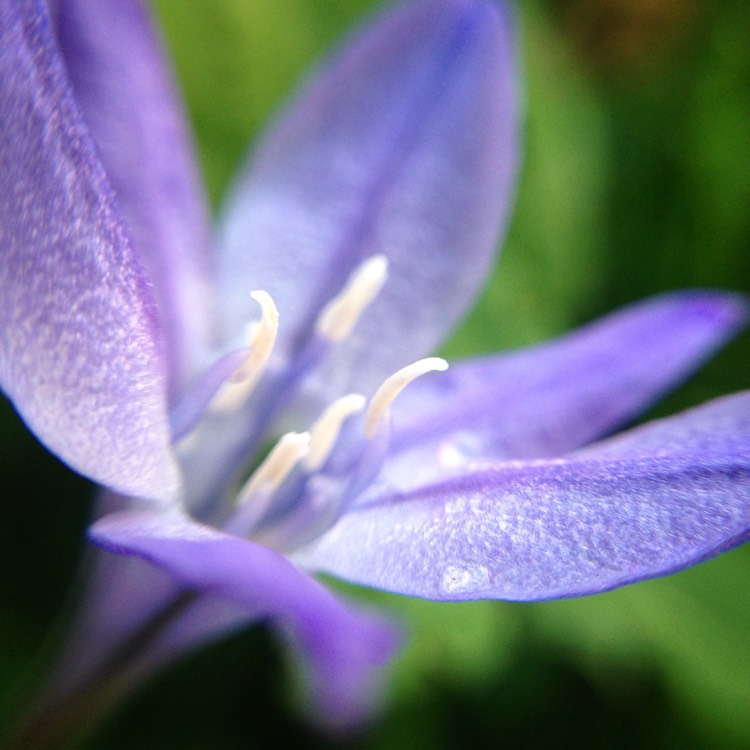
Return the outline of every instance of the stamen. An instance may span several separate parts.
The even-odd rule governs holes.
[[[364,409],[366,398],[360,394],[349,394],[332,403],[313,425],[310,431],[311,435],[310,445],[304,461],[305,468],[309,471],[315,471],[323,465],[329,456],[341,430],[344,421],[350,416]]]
[[[253,327],[249,344],[250,351],[246,360],[233,374],[230,380],[233,383],[239,383],[258,376],[266,364],[272,352],[278,332],[279,320],[278,312],[274,302],[270,295],[264,290],[252,291],[250,295],[261,307],[261,321]]]
[[[364,311],[378,295],[387,278],[388,268],[388,258],[380,253],[371,257],[360,264],[352,273],[342,291],[325,305],[316,320],[316,332],[321,336],[333,342],[340,342],[347,337]]]
[[[373,437],[381,420],[388,410],[395,397],[411,382],[418,377],[432,371],[445,371],[448,367],[448,363],[442,358],[432,357],[419,360],[401,369],[386,379],[371,399],[364,420],[364,427],[365,435],[369,440]]]
[[[237,505],[241,506],[257,496],[268,499],[273,492],[280,486],[298,462],[304,457],[308,450],[311,437],[309,432],[297,433],[291,432],[283,435],[263,461],[244,484],[237,497]]]
[[[232,374],[227,382],[220,390],[212,402],[211,407],[213,411],[228,411],[236,409],[242,404],[258,382],[270,358],[277,336],[279,324],[278,311],[272,298],[265,290],[255,290],[249,295],[261,306],[261,320],[250,327],[248,356]]]

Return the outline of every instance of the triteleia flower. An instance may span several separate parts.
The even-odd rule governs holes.
[[[533,600],[593,593],[684,568],[745,541],[750,533],[750,393],[735,395],[599,442],[693,369],[745,322],[745,302],[734,295],[703,291],[671,294],[631,307],[545,346],[454,365],[429,355],[462,314],[485,278],[509,212],[519,151],[512,16],[502,4],[485,0],[422,0],[394,9],[361,30],[315,73],[262,141],[233,186],[215,235],[209,230],[189,136],[157,41],[137,0],[56,0],[48,9],[41,0],[10,0],[1,7],[0,117],[3,192],[0,198],[0,384],[36,436],[69,465],[106,487],[90,537],[101,548],[74,635],[42,710],[54,738],[183,650],[248,622],[270,618],[298,648],[320,716],[338,724],[366,716],[376,693],[375,666],[387,660],[400,639],[391,623],[332,594],[311,576],[318,571],[395,592],[444,600],[487,598]]]

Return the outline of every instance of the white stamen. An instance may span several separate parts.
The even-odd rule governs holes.
[[[278,312],[274,301],[266,291],[256,290],[249,295],[261,306],[261,320],[250,325],[248,333],[249,343],[248,355],[213,399],[211,408],[216,411],[232,411],[242,404],[258,382],[270,358],[277,336],[279,324]]]
[[[432,357],[419,360],[401,369],[386,379],[371,399],[364,420],[364,427],[365,435],[369,440],[373,437],[381,420],[388,410],[395,397],[411,382],[418,377],[432,371],[445,371],[448,367],[448,363],[442,358]]]
[[[323,465],[329,456],[339,434],[344,421],[350,416],[364,409],[366,398],[360,394],[348,394],[332,403],[322,414],[312,427],[310,431],[311,435],[310,445],[304,461],[305,468],[309,471],[315,471]]]
[[[321,336],[333,342],[340,342],[347,337],[364,311],[378,295],[388,276],[388,258],[381,254],[371,257],[360,264],[352,273],[342,291],[325,305],[316,320],[316,332]]]
[[[273,492],[280,486],[295,466],[307,453],[310,443],[310,432],[299,433],[291,432],[283,435],[270,452],[245,483],[237,496],[237,505],[241,506],[256,497],[268,499]]]

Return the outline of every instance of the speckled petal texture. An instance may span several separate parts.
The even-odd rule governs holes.
[[[589,594],[682,569],[746,541],[750,533],[750,392],[721,399],[665,421],[654,423],[599,447],[564,459],[477,466],[460,477],[410,493],[385,495],[344,515],[328,533],[293,557],[298,563],[357,582],[407,594],[447,600],[487,598],[534,600]]]
[[[56,0],[56,34],[77,102],[96,145],[139,254],[153,287],[165,335],[173,388],[180,386],[201,364],[208,343],[210,319],[208,258],[210,231],[191,136],[169,68],[150,20],[139,0]]]
[[[0,383],[34,433],[67,463],[96,481],[129,494],[166,502],[174,498],[179,479],[170,448],[166,409],[165,368],[154,304],[103,170],[71,94],[42,2],[11,0],[0,5],[0,144],[0,331]]]

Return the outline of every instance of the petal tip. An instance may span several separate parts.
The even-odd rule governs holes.
[[[747,324],[750,317],[750,300],[742,294],[709,290],[700,290],[692,293],[692,309],[696,315],[702,316],[718,324],[731,329],[737,329]]]

